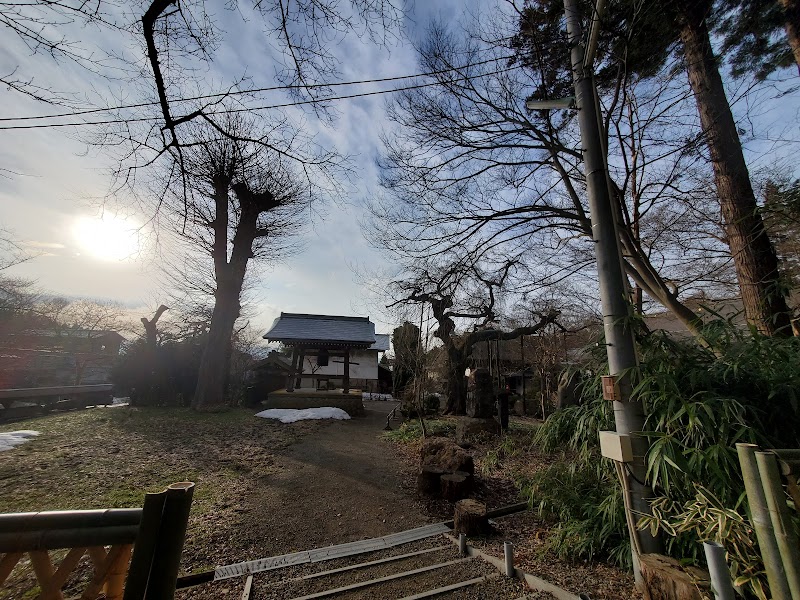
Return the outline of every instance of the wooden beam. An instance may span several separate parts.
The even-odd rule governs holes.
[[[346,347],[344,354],[344,367],[343,390],[343,394],[348,394],[350,390],[350,349]]]
[[[345,592],[359,589],[398,579],[405,578],[455,565],[472,560],[472,558],[461,558],[442,563],[431,565],[378,578],[324,591],[295,598],[292,600],[309,600],[338,595]]]
[[[299,355],[299,351],[298,347],[294,346],[292,348],[292,363],[291,370],[287,379],[287,383],[286,392],[294,392],[295,377],[297,370],[297,364]]]
[[[300,388],[302,387],[302,377],[304,365],[306,348],[302,346],[299,351],[299,355],[298,368],[296,376],[296,380],[295,387]]]
[[[500,577],[499,573],[492,573],[487,575],[463,581],[453,584],[429,590],[409,596],[404,597],[399,600],[420,600],[441,595],[448,592],[482,583]]]
[[[5,581],[23,555],[22,551],[21,552],[7,553],[0,559],[0,586]]]
[[[249,600],[252,588],[253,575],[249,575],[246,580],[241,600]]]

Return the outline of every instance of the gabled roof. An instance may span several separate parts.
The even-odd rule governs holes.
[[[390,334],[375,334],[375,342],[370,346],[369,350],[388,351],[390,346]]]
[[[335,316],[286,313],[281,313],[272,326],[263,336],[266,340],[282,342],[292,346],[301,343],[312,345],[333,345],[359,347],[369,347],[376,343],[375,326],[367,317]]]

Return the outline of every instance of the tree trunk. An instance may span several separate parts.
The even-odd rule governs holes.
[[[800,1],[796,0],[779,0],[783,8],[786,20],[785,25],[787,36],[796,63],[800,72]]]
[[[417,491],[429,495],[438,495],[441,488],[441,477],[447,473],[446,471],[440,468],[428,465],[429,466],[423,466],[417,478]]]
[[[777,256],[766,232],[754,195],[736,126],[725,92],[711,44],[705,19],[710,10],[710,2],[691,3],[686,0],[681,4],[682,12],[681,37],[688,76],[697,104],[714,172],[716,186],[729,244],[734,261],[747,320],[766,335],[791,335],[790,317],[784,291],[779,277]]]
[[[440,479],[441,493],[442,498],[449,501],[454,502],[468,497],[471,490],[472,478],[470,474],[462,472],[442,475]]]
[[[196,390],[191,407],[197,410],[213,410],[226,405],[225,389],[229,364],[228,360],[234,324],[240,313],[239,295],[241,291],[242,281],[240,280],[237,287],[234,281],[226,285],[218,285],[215,295],[215,303],[207,343],[201,359]]]
[[[466,387],[465,383],[466,357],[467,347],[460,348],[451,340],[447,347],[447,401],[445,413],[449,414],[462,415],[466,414]]]

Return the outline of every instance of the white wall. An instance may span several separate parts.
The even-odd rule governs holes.
[[[378,352],[374,350],[350,350],[350,379],[365,379],[378,380]],[[344,358],[340,356],[330,356],[328,365],[323,367],[317,367],[316,358],[316,353],[310,355],[306,355],[303,366],[303,377],[311,375],[319,376],[342,377],[344,373]]]

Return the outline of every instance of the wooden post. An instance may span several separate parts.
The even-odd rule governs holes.
[[[305,357],[305,347],[301,347],[299,350],[299,358],[296,379],[295,388],[302,388],[302,377],[304,365]]]
[[[344,354],[344,366],[343,389],[343,393],[348,394],[350,390],[350,349],[345,347]]]
[[[291,370],[287,379],[287,383],[286,392],[294,392],[295,376],[297,371],[298,349],[297,347],[292,347],[292,363]]]

